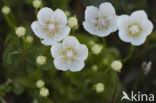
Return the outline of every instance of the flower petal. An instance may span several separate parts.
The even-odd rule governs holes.
[[[142,28],[143,32],[142,30],[142,33],[147,36],[152,33],[154,27],[153,26],[152,22],[149,20],[145,20],[141,22],[139,22],[139,23]]]
[[[141,22],[148,19],[148,17],[145,11],[143,10],[138,10],[136,11],[131,14],[131,18],[132,20],[137,22],[140,21]]]
[[[88,57],[88,47],[87,49],[86,45],[79,45],[74,48],[74,49],[76,52],[76,57],[77,57],[83,61]]]
[[[89,20],[96,19],[98,16],[98,8],[97,8],[93,6],[88,6],[85,11],[85,20]]]
[[[45,8],[40,9],[37,15],[37,16],[39,23],[43,24],[47,24],[47,22],[52,21],[53,16],[54,14],[53,10],[47,7],[43,7]]]
[[[68,36],[64,38],[66,39],[63,40],[63,44],[64,48],[73,48],[78,45],[79,45],[79,41],[75,38],[77,37],[72,36]]]
[[[57,57],[59,57],[63,55],[62,52],[63,54],[64,49],[62,45],[63,44],[58,43],[56,44],[55,45],[51,47],[51,53],[54,58]]]
[[[58,31],[56,36],[58,41],[60,41],[64,39],[69,33],[70,32],[70,28],[67,26],[62,27],[64,28],[59,28],[59,31]]]
[[[62,10],[59,9],[55,10],[54,15],[54,20],[52,20],[58,23],[58,26],[62,26],[61,27],[66,25],[67,23],[67,18],[65,14]]]
[[[95,35],[96,34],[95,30],[96,31],[95,23],[94,25],[93,23],[88,21],[84,21],[83,24],[84,29],[90,33],[90,34]]]
[[[47,37],[42,40],[41,39],[41,43],[47,46],[55,45],[57,43],[57,39],[54,35],[53,37]]]
[[[36,21],[34,21],[31,25],[31,27],[34,33],[37,37],[42,38],[45,36],[43,35],[47,33],[44,31],[44,30],[42,25]]]
[[[122,16],[118,16],[117,21],[117,26],[119,29],[120,30],[127,28],[130,23],[130,16],[126,15],[120,15]]]
[[[67,71],[68,69],[68,63],[65,59],[64,57],[59,57],[54,59],[54,64],[56,68],[56,69],[64,71]]]
[[[84,62],[80,61],[80,60],[75,58],[74,60],[70,62],[69,69],[69,70],[74,72],[82,70],[84,66]]]
[[[102,3],[99,8],[100,12],[101,15],[104,16],[108,17],[113,16],[116,14],[115,11],[115,10],[111,3],[105,2],[107,3]]]
[[[144,43],[146,39],[146,36],[143,34],[142,33],[139,37],[131,38],[131,41],[130,41],[132,45],[138,46]]]

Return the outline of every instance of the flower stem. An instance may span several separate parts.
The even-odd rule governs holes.
[[[131,45],[130,51],[128,56],[123,59],[122,61],[123,63],[128,61],[132,56],[134,51],[134,47],[135,46]]]
[[[11,28],[14,30],[15,30],[15,26],[14,25],[10,20],[8,16],[9,15],[4,15],[5,17],[5,19],[10,27]]]
[[[39,9],[35,8],[35,13],[37,17],[38,11],[38,10]]]

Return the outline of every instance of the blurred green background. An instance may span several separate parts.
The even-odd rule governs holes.
[[[144,45],[135,48],[134,54],[128,62],[124,63],[121,72],[116,72],[111,69],[110,65],[113,60],[123,59],[129,52],[130,44],[125,43],[120,40],[117,35],[118,31],[105,38],[101,38],[93,36],[86,32],[83,28],[82,23],[84,19],[84,11],[86,6],[90,5],[99,6],[99,4],[107,1],[112,3],[116,10],[117,15],[126,14],[130,14],[136,10],[142,9],[146,11],[150,19],[155,26],[156,22],[156,0],[43,0],[43,7],[49,7],[54,10],[60,8],[65,11],[69,11],[71,16],[76,15],[79,21],[79,28],[69,34],[76,36],[81,43],[86,44],[89,49],[89,55],[86,61],[85,67],[82,71],[73,73],[69,71],[63,72],[56,70],[53,64],[53,58],[51,57],[50,48],[41,44],[39,39],[34,35],[30,27],[31,23],[36,19],[34,6],[33,8],[32,4],[33,0],[0,0],[0,8],[4,7],[4,2],[8,1],[7,2],[11,9],[11,14],[9,14],[9,18],[14,25],[19,26],[25,26],[27,31],[26,34],[32,36],[34,39],[33,43],[29,44],[24,44],[22,38],[17,37],[14,30],[8,25],[4,15],[0,12],[0,81],[0,103],[114,103],[119,103],[122,96],[122,90],[127,91],[128,94],[131,91],[140,91],[144,93],[156,93],[156,69],[156,32],[154,27],[153,32],[147,39]],[[49,91],[49,96],[45,97],[41,97],[39,94],[39,90],[34,83],[40,79],[44,81],[46,87]],[[141,68],[141,66],[144,61],[151,61],[152,63],[151,71],[146,75],[144,75],[144,72]],[[91,51],[92,46],[91,42],[102,45],[103,47],[102,51],[97,55],[93,54]],[[42,65],[39,67],[36,63],[36,58],[39,54],[47,57],[46,64]],[[94,88],[97,83],[104,83],[104,91],[98,94]],[[97,70],[93,69],[96,64]],[[115,97],[113,96],[115,93]]]

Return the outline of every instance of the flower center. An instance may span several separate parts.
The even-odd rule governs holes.
[[[108,25],[108,20],[106,20],[106,17],[102,17],[104,18],[97,18],[97,22],[96,25],[99,30],[102,30],[107,29]]]
[[[69,59],[71,59],[74,55],[73,51],[71,50],[67,50],[65,54],[65,57]]]
[[[52,23],[51,23],[47,25],[47,28],[49,32],[55,32],[56,28],[56,26]]]
[[[106,23],[104,19],[98,19],[97,23],[99,27],[100,26],[101,27],[106,25]]]
[[[129,35],[135,37],[139,36],[141,31],[141,27],[137,24],[133,24],[128,26],[129,30]]]

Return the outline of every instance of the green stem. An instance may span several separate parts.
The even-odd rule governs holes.
[[[13,31],[15,30],[15,26],[14,25],[10,20],[8,16],[9,15],[4,15],[5,17],[5,19],[10,27],[11,29],[12,27]]]
[[[132,56],[134,51],[134,47],[135,46],[131,45],[130,51],[127,57],[125,57],[122,61],[123,63],[128,61]]]
[[[37,17],[38,11],[38,10],[39,9],[35,8],[35,13]]]

